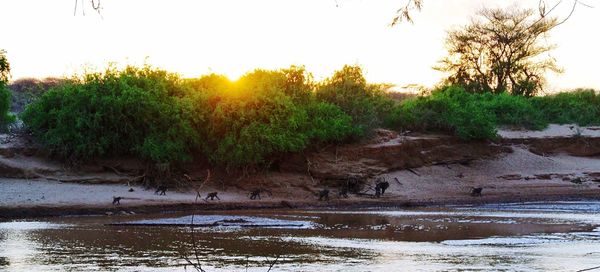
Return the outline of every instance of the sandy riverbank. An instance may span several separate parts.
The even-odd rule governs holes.
[[[346,208],[469,203],[514,202],[549,200],[600,199],[600,158],[573,156],[566,154],[535,154],[522,144],[506,144],[510,152],[502,153],[492,157],[439,165],[428,164],[415,168],[386,171],[373,177],[385,177],[390,183],[390,187],[383,197],[375,198],[369,184],[363,189],[364,194],[341,198],[337,196],[337,188],[297,173],[274,172],[262,177],[263,183],[273,188],[273,196],[264,195],[262,200],[250,200],[248,196],[249,186],[223,186],[219,184],[209,184],[201,189],[201,194],[204,198],[208,192],[218,191],[221,200],[208,201],[202,200],[196,201],[196,191],[167,190],[166,195],[155,195],[154,190],[132,185],[133,191],[124,182],[109,184],[82,184],[41,178],[29,179],[0,178],[0,218],[80,214],[116,214],[162,212],[177,210],[197,210],[276,208]],[[530,132],[499,131],[503,139],[543,137],[572,137],[572,130],[565,126],[552,126],[545,132]],[[331,201],[318,201],[315,192],[323,187],[331,190]],[[473,197],[469,194],[472,187],[483,187],[482,197]],[[600,137],[599,130],[586,128],[584,137]],[[114,196],[123,197],[119,206],[111,205]],[[393,146],[396,139],[391,139],[386,145]]]

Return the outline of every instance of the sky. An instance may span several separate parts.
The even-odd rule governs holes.
[[[83,1],[84,16],[79,2],[77,12],[74,16],[74,0],[0,0],[0,49],[5,49],[12,69],[12,78],[59,76],[69,76],[87,69],[101,69],[109,63],[140,65],[146,63],[189,77],[210,73],[224,74],[233,79],[256,68],[275,69],[303,64],[318,80],[327,77],[345,64],[361,65],[369,82],[391,83],[401,87],[411,84],[433,86],[444,76],[431,68],[445,55],[444,42],[447,30],[467,24],[475,13],[483,7],[524,7],[537,8],[538,0],[425,0],[423,10],[413,13],[414,24],[404,23],[394,27],[389,26],[396,10],[406,4],[405,0],[165,0],[101,0],[101,16],[93,11],[88,0]],[[597,28],[600,24],[600,0],[585,0],[595,8],[578,7],[571,18],[552,32],[548,41],[558,45],[557,49],[549,53],[565,71],[559,75],[549,75],[548,91],[586,87],[600,89],[599,57]],[[565,0],[553,14],[562,18],[567,16],[574,0]],[[548,6],[560,0],[547,0]]]

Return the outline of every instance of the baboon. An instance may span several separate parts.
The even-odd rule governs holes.
[[[210,197],[210,200],[214,200],[214,198],[217,198],[219,201],[220,199],[217,194],[219,193],[217,192],[212,192],[210,193],[209,193],[205,199],[207,201]]]
[[[122,197],[117,197],[113,196],[113,200],[112,204],[115,205],[120,205],[120,200],[124,198]]]
[[[344,187],[346,186],[343,187],[339,190],[338,195],[340,197],[348,198],[348,187]]]
[[[382,178],[380,178],[379,180],[378,178],[375,188],[375,196],[378,197],[382,196],[385,192],[385,191],[389,186],[389,182]]]
[[[575,178],[569,181],[572,183],[579,184],[580,184],[584,182],[580,177],[576,177],[578,178]]]
[[[167,186],[161,185],[159,186],[158,186],[155,192],[155,194],[163,195],[166,195],[166,191],[168,188]],[[160,194],[159,193],[160,191]]]
[[[260,188],[259,189],[255,189],[255,190],[249,193],[250,198],[251,200],[255,200],[258,196],[259,201],[261,198],[260,193],[266,193],[270,196],[272,196],[272,193],[268,190]]]
[[[481,197],[482,195],[482,189],[484,188],[480,187],[473,187],[471,190],[471,196],[477,196]]]
[[[319,191],[318,195],[319,197],[319,201],[326,200],[324,201],[329,201],[329,192],[331,192],[327,189],[322,189],[324,190]]]
[[[259,190],[255,190],[251,192],[250,191],[249,197],[251,200],[255,200],[258,196],[259,201],[261,199],[260,194],[261,191]]]

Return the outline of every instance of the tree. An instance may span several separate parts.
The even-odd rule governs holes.
[[[403,21],[413,22],[411,13],[415,10],[419,11],[423,8],[424,0],[407,0],[405,5],[398,9],[394,18],[392,19],[391,26],[394,26]],[[550,15],[559,5],[563,4],[563,0],[559,0],[553,5],[548,9],[547,4],[545,0],[538,0],[538,6],[539,18],[540,20]],[[567,16],[558,24],[562,24],[572,16],[577,6],[581,5],[590,8],[593,7],[578,0],[574,0],[572,5],[571,10]]]
[[[14,116],[8,112],[10,111],[11,94],[7,87],[8,81],[10,77],[10,66],[8,61],[6,57],[6,51],[0,49],[0,131],[6,130],[7,126],[15,120]]]
[[[8,61],[6,57],[6,51],[2,49],[0,49],[0,82],[8,83],[9,78],[10,74],[10,66]]]
[[[449,55],[440,61],[440,65],[436,69],[450,73],[445,83],[465,86],[467,91],[480,93],[487,92],[500,93],[506,91],[516,95],[530,96],[540,91],[544,81],[544,75],[546,71],[561,72],[554,59],[541,56],[556,46],[544,44],[543,40],[553,28],[559,24],[556,18],[535,19],[532,10],[518,10],[484,9],[478,13],[479,17],[470,24],[460,29],[449,31],[446,44]]]

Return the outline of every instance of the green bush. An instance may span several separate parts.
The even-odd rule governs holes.
[[[362,73],[362,69],[357,66],[350,66],[346,65],[340,70],[335,72],[333,76],[321,83],[316,92],[318,99],[338,106],[346,113],[351,116],[354,124],[358,129],[366,132],[381,125],[386,117],[392,110],[394,103],[385,93],[384,89],[385,85],[380,85],[368,84]]]
[[[582,126],[589,125],[600,125],[600,96],[595,90],[577,90],[572,92],[562,92],[557,94],[531,98],[531,103],[550,123],[565,124],[575,123]]]
[[[505,93],[495,94],[489,93],[479,94],[466,92],[460,87],[445,87],[438,90],[433,91],[430,96],[423,96],[413,99],[406,100],[396,107],[388,117],[386,124],[392,128],[405,130],[426,131],[440,131],[453,133],[463,139],[486,139],[495,137],[495,127],[499,125],[507,125],[539,130],[546,128],[549,123],[566,124],[574,123],[581,125],[600,125],[600,97],[594,90],[581,90],[540,97],[527,97],[511,95]]]
[[[499,125],[507,125],[539,130],[547,127],[548,121],[540,111],[531,104],[531,99],[523,96],[515,96],[505,92],[498,94],[487,93],[479,95],[474,95],[484,109],[492,113],[495,117],[495,122]]]
[[[343,141],[354,135],[355,129],[352,125],[350,117],[334,105],[315,101],[310,82],[303,69],[293,68],[275,71],[257,70],[245,75],[235,82],[231,82],[224,77],[216,75],[210,75],[187,81],[194,106],[194,125],[205,140],[201,145],[204,153],[214,164],[232,167],[267,164],[287,153],[300,151],[314,144],[318,144]]]
[[[303,130],[312,143],[319,145],[321,144],[334,143],[340,143],[352,138],[357,138],[361,136],[362,130],[352,125],[352,118],[341,110],[338,106],[324,102],[318,102],[314,101],[306,105],[305,109],[308,116],[307,123]]]
[[[27,107],[21,115],[25,123],[47,148],[55,154],[75,160],[104,156],[131,154],[156,162],[165,163],[177,163],[191,158],[193,154],[200,153],[217,165],[231,167],[266,164],[290,152],[297,152],[314,145],[342,142],[359,135],[359,131],[352,123],[352,118],[335,105],[316,101],[310,77],[303,68],[293,67],[276,71],[256,70],[233,82],[222,76],[212,74],[195,79],[181,80],[174,75],[158,69],[129,67],[121,71],[111,68],[102,73],[93,73],[67,81],[51,89]]]
[[[158,162],[165,163],[183,161],[190,158],[188,150],[198,138],[190,123],[191,104],[180,97],[184,92],[180,86],[178,76],[146,66],[142,68],[128,67],[121,71],[111,68],[102,73],[91,73],[58,86],[45,93],[35,102],[29,105],[21,115],[24,122],[38,139],[53,153],[73,160],[88,159],[98,156],[133,154]]]
[[[405,99],[395,105],[382,85],[367,84],[359,67],[346,66],[332,77],[318,84],[313,83],[310,75],[301,67],[277,70],[255,70],[235,81],[213,74],[194,79],[182,80],[176,75],[146,66],[141,68],[130,67],[120,70],[109,68],[101,73],[90,73],[78,78],[64,81],[47,91],[26,108],[21,117],[36,137],[53,153],[74,160],[83,160],[101,156],[124,155],[135,155],[157,163],[179,163],[198,156],[208,158],[215,166],[234,167],[267,165],[291,153],[329,144],[341,143],[363,137],[368,130],[381,125],[382,121],[391,128],[405,130],[451,133],[464,140],[496,138],[496,125],[509,125],[540,129],[545,127],[548,122],[588,124],[599,124],[600,100],[596,92],[588,90],[543,97],[529,98],[504,94],[472,94],[459,87],[446,87],[433,91],[431,95]],[[11,95],[5,90],[5,81],[0,81],[0,113],[7,112]],[[12,115],[0,115],[0,124],[11,121]]]
[[[9,79],[10,71],[10,66],[8,61],[6,57],[6,51],[0,49],[0,132],[6,130],[11,123],[15,121],[15,117],[10,113],[11,99],[11,95],[10,91],[6,86]]]
[[[11,100],[11,92],[6,86],[4,81],[0,80],[0,132],[6,130],[10,124],[15,121],[15,116],[10,114]]]
[[[413,99],[406,100],[395,108],[389,116],[386,122],[387,126],[395,129],[419,131],[436,131],[440,132],[453,133],[460,138],[465,140],[478,139],[490,139],[496,137],[496,127],[494,115],[488,110],[481,106],[475,95],[467,93],[463,88],[457,87],[448,87],[435,91],[429,96],[423,96]]]
[[[269,98],[265,97],[249,100],[239,100],[235,99],[222,101],[218,104],[210,117],[206,126],[209,132],[207,138],[211,139],[212,144],[208,146],[207,155],[214,163],[230,166],[238,166],[263,164],[268,159],[283,153],[300,151],[308,145],[308,139],[300,130],[307,117],[305,113],[294,106],[288,98],[283,96]]]

